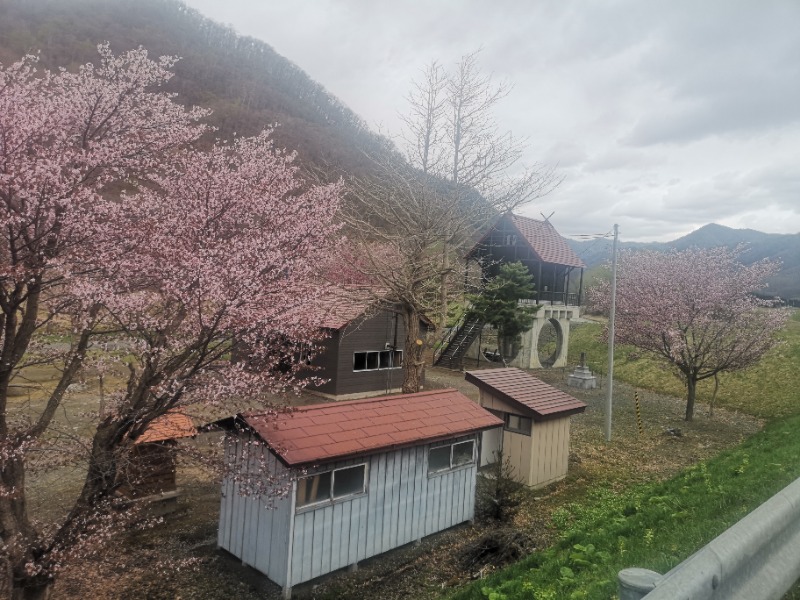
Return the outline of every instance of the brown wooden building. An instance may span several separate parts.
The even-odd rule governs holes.
[[[334,288],[321,304],[322,316],[322,325],[328,336],[321,344],[323,351],[311,360],[310,364],[318,368],[312,374],[329,381],[323,384],[307,387],[309,391],[337,400],[350,399],[400,391],[402,383],[403,347],[405,328],[402,315],[389,303],[380,301],[372,290],[357,286],[346,286],[342,288]]]
[[[135,442],[130,453],[128,462],[123,470],[119,490],[122,495],[134,499],[148,498],[153,501],[175,500],[178,495],[175,454],[178,439],[193,436],[197,433],[190,418],[184,413],[177,411],[170,411],[155,419]]]
[[[576,306],[580,305],[583,292],[583,272],[586,265],[573,251],[549,221],[541,221],[509,213],[502,216],[466,255],[467,261],[478,261],[481,265],[485,281],[498,275],[500,264],[520,261],[533,276],[536,289],[535,301],[540,304],[553,303]]]

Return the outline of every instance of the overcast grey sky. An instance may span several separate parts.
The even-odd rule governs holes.
[[[447,67],[464,55],[482,47],[480,62],[487,73],[514,86],[495,115],[502,128],[529,140],[526,161],[556,164],[565,181],[556,191],[519,212],[536,218],[553,213],[552,221],[562,234],[605,233],[619,222],[622,240],[672,240],[710,222],[774,233],[800,233],[800,3],[796,0],[607,0],[510,1],[444,0],[187,0],[188,4],[214,20],[230,25],[240,33],[258,38],[295,63],[382,133],[396,136],[410,83],[434,58]]]

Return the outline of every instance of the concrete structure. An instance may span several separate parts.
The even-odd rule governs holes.
[[[239,465],[223,482],[218,544],[283,587],[285,597],[289,597],[294,586],[401,546],[473,518],[479,434],[486,429],[502,427],[502,422],[454,389],[307,406],[280,415],[248,414],[224,422],[233,432],[226,446],[226,465]],[[247,483],[263,487],[267,498],[239,493]],[[289,492],[283,496],[275,495],[282,487]]]
[[[570,416],[585,411],[586,404],[516,368],[469,371],[465,373],[466,380],[476,385],[480,391],[479,404],[504,421],[503,430],[484,431],[481,448],[480,467],[494,462],[499,451],[508,459],[519,481],[530,487],[537,488],[563,479],[567,475],[568,466],[570,431]]]
[[[595,389],[597,386],[597,381],[595,377],[586,365],[586,360],[585,353],[582,351],[580,364],[575,368],[574,372],[567,377],[567,383],[570,387],[574,387],[582,389]]]

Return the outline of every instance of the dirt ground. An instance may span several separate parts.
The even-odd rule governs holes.
[[[697,407],[694,423],[683,422],[684,401],[643,391],[639,392],[643,430],[640,436],[634,409],[634,388],[615,382],[612,443],[606,443],[604,434],[606,391],[604,380],[597,389],[584,391],[566,387],[567,370],[552,369],[533,372],[536,376],[587,403],[587,412],[573,417],[569,476],[562,482],[528,493],[513,526],[529,534],[537,548],[545,548],[555,535],[549,523],[552,511],[568,502],[580,499],[590,487],[600,485],[619,486],[665,478],[686,466],[736,444],[759,429],[762,423],[748,415],[717,410],[712,420],[706,416],[706,406]],[[178,510],[156,528],[127,535],[101,556],[65,571],[55,590],[54,598],[167,599],[280,598],[279,587],[215,546],[220,487],[211,475],[190,464],[181,465],[178,484],[184,491]],[[295,588],[293,598],[422,599],[439,597],[443,592],[487,574],[487,569],[462,569],[457,558],[459,550],[494,526],[479,524],[458,527],[362,563],[356,572],[340,572]],[[454,387],[477,400],[477,388],[464,381],[463,373],[428,368],[426,388]]]

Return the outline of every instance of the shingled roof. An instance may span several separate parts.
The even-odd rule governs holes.
[[[549,221],[541,221],[517,215],[512,214],[511,218],[513,223],[537,255],[544,262],[583,268],[585,264],[571,249],[564,238],[560,235]]]
[[[516,229],[534,253],[542,262],[581,268],[586,268],[585,263],[575,254],[566,241],[549,221],[543,221],[508,213],[501,217],[469,252],[468,256],[473,254],[478,248],[486,244],[486,240],[490,237],[493,230],[505,219],[509,219],[511,223]]]
[[[503,422],[455,389],[445,389],[416,393],[298,407],[290,413],[279,414],[253,413],[241,415],[241,419],[269,445],[286,465],[293,467],[315,464],[451,438],[500,426]]]
[[[477,371],[470,371],[465,373],[466,380],[494,396],[520,408],[524,414],[532,417],[534,421],[540,421],[568,416],[574,414],[583,412],[587,405],[573,397],[545,383],[526,372],[516,368],[505,368],[501,369],[488,369]]]
[[[185,413],[175,410],[171,410],[154,419],[140,436],[135,440],[135,444],[149,443],[165,441],[174,439],[195,436],[197,432],[191,420]]]

